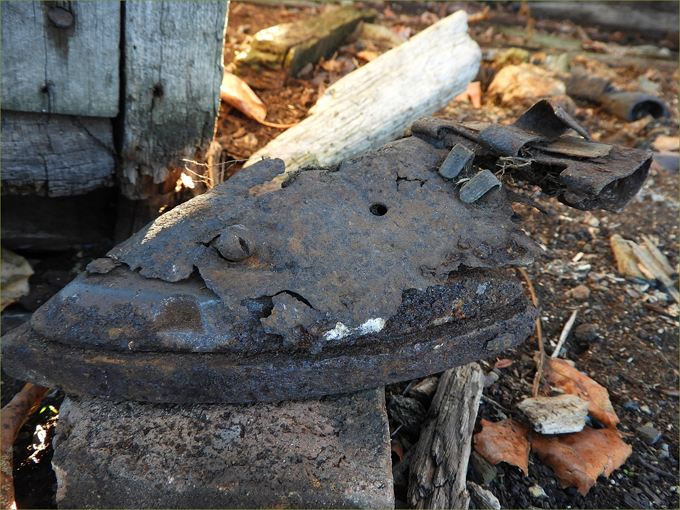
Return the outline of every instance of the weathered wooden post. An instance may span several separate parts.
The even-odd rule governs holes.
[[[54,201],[35,197],[72,197],[117,184],[124,198],[137,202],[124,203],[130,211],[144,199],[155,205],[153,198],[174,189],[184,158],[196,158],[207,149],[213,137],[219,106],[219,89],[223,72],[222,57],[228,2],[212,1],[196,3],[170,2],[2,2],[2,195],[32,195],[36,223],[41,226],[41,218],[60,212]],[[152,218],[148,213],[138,220],[130,217],[121,234],[124,238]],[[4,226],[26,211],[3,206]]]

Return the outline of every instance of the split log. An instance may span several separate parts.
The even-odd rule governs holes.
[[[408,498],[412,508],[432,508],[436,509],[451,508],[468,509],[470,498],[466,488],[466,478],[474,425],[483,388],[484,374],[477,363],[470,364],[446,371],[442,376],[419,440],[416,446],[416,452],[411,464]]]
[[[0,477],[2,482],[1,501],[1,508],[17,508],[14,497],[13,468],[13,446],[20,429],[26,422],[32,413],[36,411],[49,389],[28,382],[21,391],[1,410],[1,435],[0,439],[1,461]]]
[[[467,35],[467,15],[462,10],[443,19],[413,37],[408,41],[344,77],[328,88],[309,113],[309,117],[296,126],[286,131],[254,154],[244,166],[248,166],[265,157],[275,157],[284,160],[288,172],[309,164],[333,165],[380,147],[401,135],[410,124],[418,118],[432,113],[443,107],[466,89],[467,85],[477,74],[481,58],[481,48]]]

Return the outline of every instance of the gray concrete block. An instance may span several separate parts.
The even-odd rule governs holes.
[[[53,460],[58,482],[57,503],[62,508],[394,508],[389,430],[383,388],[302,401],[243,405],[179,405],[113,401],[97,398],[68,396],[61,407]]]

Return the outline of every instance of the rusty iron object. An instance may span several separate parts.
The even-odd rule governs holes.
[[[514,123],[506,126],[479,122],[462,123],[429,117],[415,122],[410,129],[412,134],[441,147],[453,147],[460,143],[475,152],[475,165],[503,172],[507,176],[538,186],[549,196],[556,196],[563,203],[581,210],[602,209],[619,213],[633,198],[641,188],[647,176],[652,159],[652,152],[621,147],[592,141],[584,129],[554,101],[547,99],[535,104]],[[576,137],[569,134],[570,129],[582,137]]]
[[[632,122],[649,115],[655,118],[667,117],[671,114],[668,105],[661,99],[655,96],[640,92],[621,91],[614,87],[609,79],[589,75],[583,70],[577,70],[565,79],[568,95],[601,104],[609,112],[627,122]]]
[[[308,168],[290,177],[283,188],[257,197],[248,191],[284,171],[281,160],[265,160],[234,175],[230,180],[170,211],[90,265],[85,272],[35,312],[30,322],[2,337],[3,370],[16,378],[76,393],[135,400],[186,403],[275,401],[347,392],[420,377],[499,353],[529,337],[538,311],[526,298],[520,282],[503,268],[530,264],[540,249],[521,229],[510,205],[511,192],[501,187],[468,204],[460,199],[461,183],[442,178],[440,168],[456,143],[465,146],[462,180],[499,155],[471,139],[485,131],[439,119],[426,119],[414,124],[411,135],[331,169]],[[512,127],[511,147],[525,135],[533,140],[512,150],[516,158],[534,154],[533,142],[559,144],[559,133],[576,124],[548,103],[553,115],[546,124],[552,135],[530,134],[520,121]],[[616,149],[589,146],[579,151],[611,155]],[[562,153],[539,152],[537,157],[561,159]],[[530,112],[528,118],[545,116],[545,110]],[[474,166],[467,161],[472,150]]]

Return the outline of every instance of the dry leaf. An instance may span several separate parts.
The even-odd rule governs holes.
[[[632,452],[632,447],[624,442],[616,431],[609,429],[596,429],[586,426],[581,432],[554,436],[550,436],[534,433],[530,435],[532,448],[542,462],[553,469],[559,477],[563,487],[576,486],[579,492],[585,496],[589,490],[595,483],[598,477],[603,474],[607,477],[616,469],[621,466]]]
[[[391,440],[391,452],[397,455],[399,462],[403,461],[404,454],[402,442],[395,438]]]
[[[247,116],[258,121],[262,121],[266,118],[267,112],[267,108],[251,88],[245,82],[235,75],[225,72],[223,78],[220,90],[220,95],[221,99],[239,110]]]
[[[357,53],[356,56],[368,62],[375,60],[378,56],[376,52],[368,50],[364,50]]]
[[[680,143],[678,136],[673,136],[659,135],[652,144],[652,147],[656,150],[660,152],[678,152]]]
[[[478,81],[474,81],[469,83],[467,87],[467,94],[473,106],[477,108],[481,107],[481,83]]]
[[[511,366],[514,362],[513,360],[507,359],[500,359],[502,360],[498,360],[494,365],[494,368],[499,368],[497,369],[505,368]]]
[[[543,378],[544,382],[569,394],[575,395],[588,402],[589,406],[589,414],[609,428],[616,429],[616,424],[620,421],[615,413],[606,389],[586,375],[580,372],[565,360],[554,358],[546,358],[543,371]]]
[[[493,464],[497,464],[502,461],[520,468],[528,476],[528,465],[529,443],[526,438],[528,427],[511,419],[507,419],[493,423],[481,418],[482,431],[474,436],[475,450],[487,460]]]

